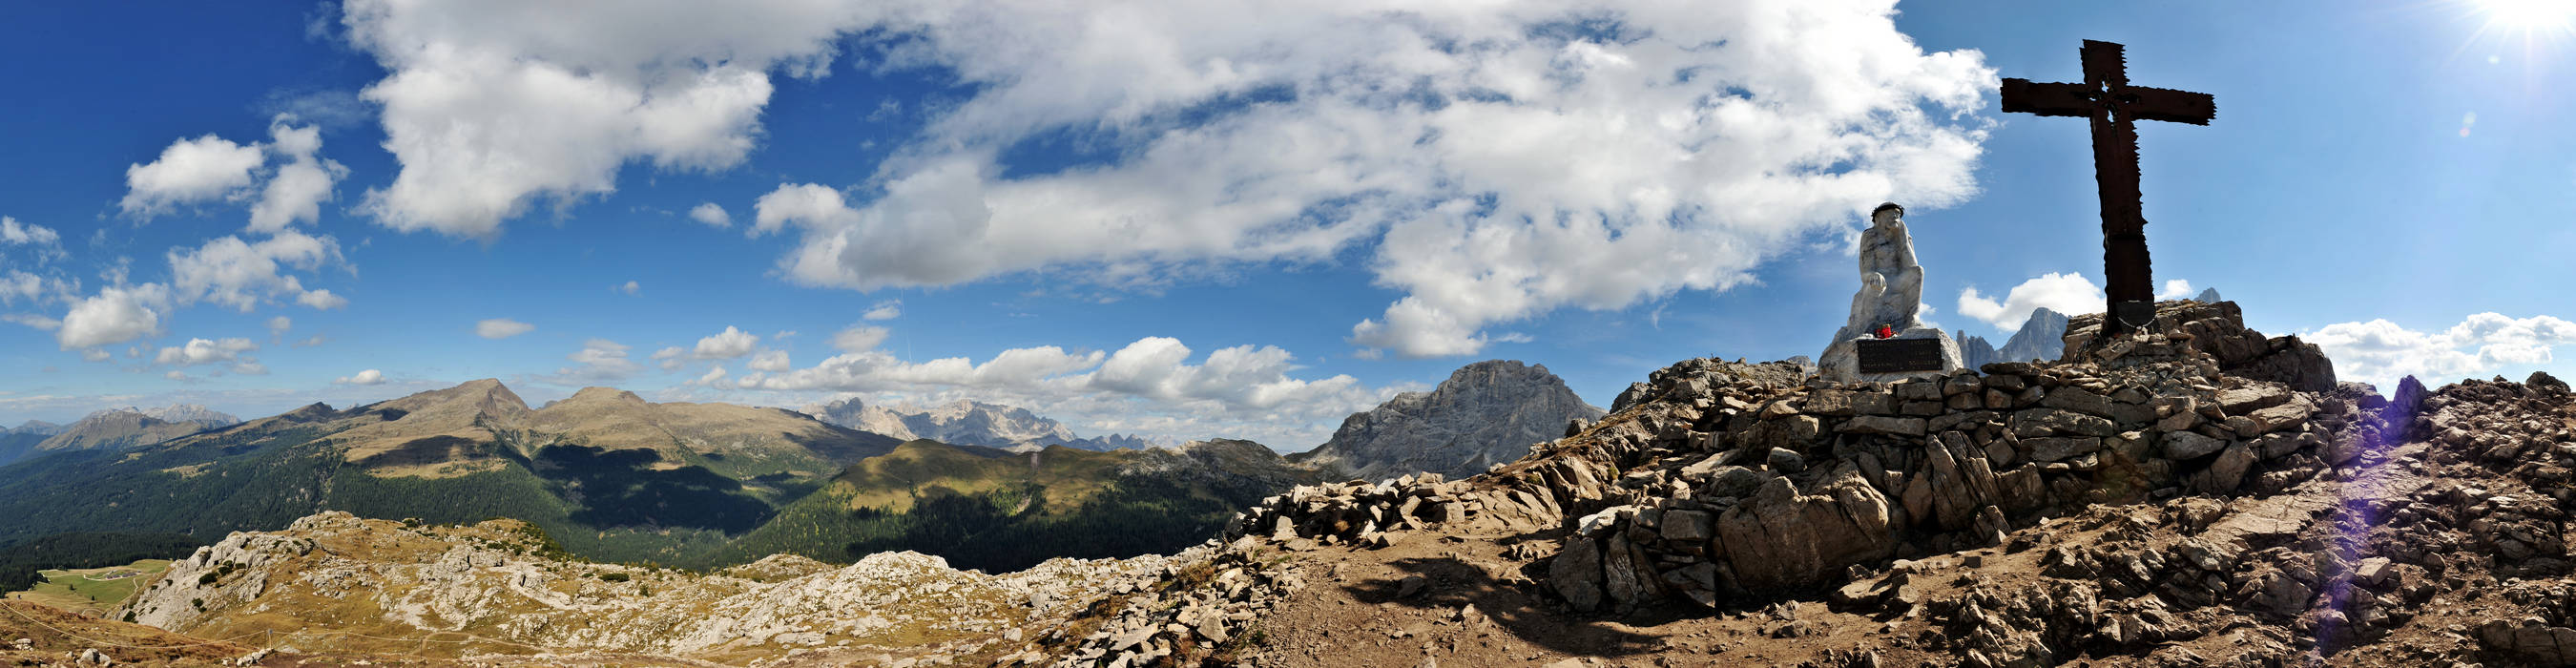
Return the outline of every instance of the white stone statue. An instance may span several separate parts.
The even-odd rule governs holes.
[[[1924,326],[1918,319],[1923,269],[1917,262],[1903,217],[1903,207],[1885,202],[1871,213],[1871,226],[1863,232],[1857,254],[1863,287],[1854,296],[1847,324],[1838,331],[1819,360],[1819,373],[1828,379],[1847,382],[1858,380],[1888,381],[1907,378],[1945,375],[1963,366],[1957,344],[1940,330]],[[1855,340],[1876,337],[1881,326],[1891,330],[1897,339],[1927,338],[1940,340],[1944,367],[1937,371],[1884,374],[1860,374]]]

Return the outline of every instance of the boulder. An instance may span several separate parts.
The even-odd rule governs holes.
[[[1823,479],[1815,494],[1802,494],[1788,478],[1773,478],[1749,499],[1726,512],[1717,522],[1718,539],[1727,546],[1729,560],[1741,585],[1754,590],[1782,590],[1812,585],[1839,574],[1851,565],[1886,558],[1895,552],[1894,528],[1889,501],[1848,466]]]

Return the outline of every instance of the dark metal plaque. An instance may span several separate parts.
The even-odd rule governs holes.
[[[1855,341],[1859,372],[1872,374],[1938,371],[1943,369],[1943,352],[1939,339],[1929,338],[1907,339],[1866,339]]]
[[[2150,329],[2156,318],[2156,306],[2153,302],[2139,301],[2124,301],[2112,303],[2111,316],[2120,322],[2122,330]]]

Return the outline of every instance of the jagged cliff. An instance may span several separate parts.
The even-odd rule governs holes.
[[[1462,366],[1431,392],[1406,392],[1372,410],[1351,415],[1327,442],[1302,458],[1307,463],[1335,468],[1368,480],[1424,472],[1460,477],[1481,473],[1492,465],[1516,460],[1529,451],[1529,445],[1561,436],[1570,420],[1599,418],[1603,411],[1585,403],[1542,365],[1525,365],[1518,361],[1490,360]]]

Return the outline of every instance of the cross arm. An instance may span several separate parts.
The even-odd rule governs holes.
[[[2009,113],[2031,113],[2043,116],[2091,116],[2096,108],[2089,89],[2085,84],[2065,83],[2034,83],[2025,79],[2007,78],[2002,81],[2000,93],[2002,111]]]
[[[2123,89],[2122,109],[2137,119],[2207,125],[2215,117],[2214,97],[2209,94],[2167,89],[2131,86]]]

